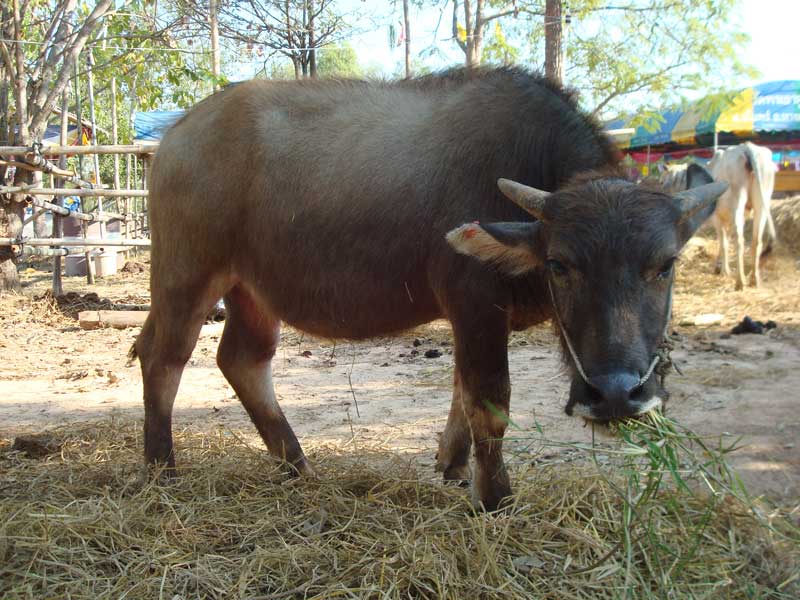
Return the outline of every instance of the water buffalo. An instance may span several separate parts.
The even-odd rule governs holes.
[[[140,356],[144,387],[146,460],[174,469],[171,416],[179,381],[209,309],[223,296],[228,314],[216,360],[271,451],[303,475],[312,471],[276,400],[270,373],[281,321],[321,337],[362,339],[398,331],[443,317],[452,323],[455,354],[454,399],[439,447],[438,466],[448,480],[472,479],[474,500],[493,511],[512,493],[501,453],[510,393],[507,353],[508,334],[555,317],[574,373],[567,413],[603,420],[640,413],[660,404],[665,395],[650,373],[668,319],[673,262],[685,241],[711,212],[725,184],[707,184],[674,197],[637,187],[615,176],[616,152],[597,125],[577,108],[574,98],[543,78],[520,69],[453,70],[403,82],[316,81],[243,83],[204,100],[168,131],[157,153],[151,176],[150,212],[152,236],[151,311],[131,353]],[[474,446],[475,473],[467,466]]]

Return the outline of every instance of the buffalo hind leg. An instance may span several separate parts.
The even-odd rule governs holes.
[[[508,329],[504,314],[489,314],[479,318],[474,311],[461,323],[461,319],[454,319],[453,326],[455,340],[456,368],[459,374],[464,411],[471,430],[475,461],[472,483],[473,502],[477,508],[481,506],[488,511],[494,511],[507,505],[511,495],[511,488],[502,453],[504,435],[508,421],[510,393],[507,352]]]
[[[173,475],[175,465],[171,424],[174,401],[185,365],[190,358],[206,316],[218,296],[208,282],[194,286],[186,285],[164,288],[153,286],[151,311],[132,349],[132,356],[138,356],[142,369],[145,417],[144,424],[144,437],[145,457],[148,464],[166,466],[168,475]]]
[[[304,475],[313,475],[313,471],[306,459],[296,437],[277,402],[272,380],[271,365],[279,340],[279,321],[264,313],[246,290],[236,286],[225,296],[226,320],[217,356],[217,362],[224,375],[234,389],[269,450],[271,454],[283,460],[291,466],[294,472]]]
[[[453,395],[450,410],[445,428],[439,441],[437,456],[436,470],[443,473],[443,480],[463,483],[471,480],[471,473],[469,465],[469,459],[472,442],[469,423],[464,409],[460,379],[457,368],[454,372]]]

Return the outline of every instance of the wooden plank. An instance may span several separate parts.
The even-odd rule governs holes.
[[[776,174],[774,191],[800,191],[800,171],[778,171]]]
[[[141,327],[144,323],[149,313],[145,311],[124,311],[95,310],[80,312],[78,319],[81,328],[89,330],[107,327],[111,327],[119,329],[123,329],[131,327]]]
[[[144,323],[150,311],[140,310],[93,310],[91,311],[84,311],[79,313],[79,323],[81,328],[88,330],[106,327],[111,327],[119,329],[123,329],[131,327],[141,327]],[[200,336],[217,336],[221,335],[225,324],[220,322],[203,325]]]

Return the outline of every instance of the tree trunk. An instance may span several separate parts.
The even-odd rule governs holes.
[[[314,4],[314,0],[307,0],[308,6],[308,23],[307,27],[308,31],[309,73],[310,77],[315,78],[317,77],[316,46],[314,15],[315,8]]]
[[[217,0],[209,0],[210,33],[210,37],[212,54],[212,73],[215,78],[212,90],[216,91],[219,89],[218,81],[220,76],[220,61],[219,36],[217,6]]]
[[[24,204],[3,200],[3,209],[0,213],[0,236],[17,238],[22,230],[22,223],[24,216]],[[0,293],[11,291],[19,292],[20,284],[15,260],[10,247],[0,247]]]
[[[560,84],[563,80],[562,28],[562,13],[561,0],[546,0],[545,13],[545,76],[549,79]]]
[[[404,38],[405,52],[405,76],[408,80],[411,76],[410,58],[411,54],[410,28],[409,5],[409,0],[403,0],[404,26],[405,40]]]
[[[5,69],[0,64],[0,143],[4,144],[8,144],[10,140],[9,131],[10,133],[9,120],[9,93],[11,88],[9,76]],[[0,167],[0,180],[2,179],[5,169],[4,167]]]

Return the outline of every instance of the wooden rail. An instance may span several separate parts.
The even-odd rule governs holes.
[[[111,238],[100,239],[96,238],[20,238],[0,237],[0,246],[37,246],[48,247],[52,246],[73,247],[150,247],[150,239],[133,239]]]

